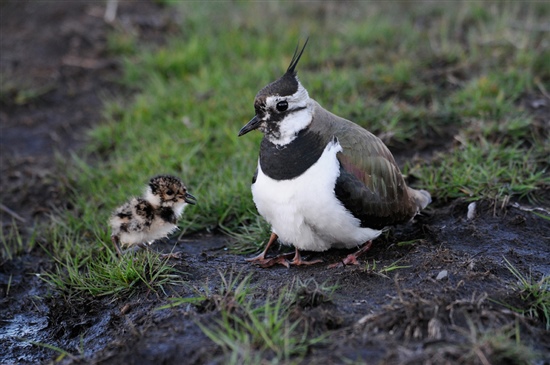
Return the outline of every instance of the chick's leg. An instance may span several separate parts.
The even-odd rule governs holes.
[[[119,257],[122,256],[122,252],[119,246],[120,242],[120,240],[118,236],[117,235],[113,235],[112,234],[111,239],[115,247],[116,252]]]

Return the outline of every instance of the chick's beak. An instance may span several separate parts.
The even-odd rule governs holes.
[[[188,193],[186,193],[184,197],[184,201],[187,203],[191,205],[195,205],[196,203],[196,199],[192,194]]]
[[[260,126],[261,120],[256,116],[254,116],[246,125],[241,128],[238,135],[239,137],[251,131],[256,129]]]

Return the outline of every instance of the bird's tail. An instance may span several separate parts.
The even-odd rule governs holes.
[[[415,202],[417,207],[417,211],[419,211],[423,209],[430,203],[431,203],[431,196],[429,192],[425,190],[417,190],[409,188],[409,192]]]

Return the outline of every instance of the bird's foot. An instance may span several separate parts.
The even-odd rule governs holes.
[[[300,266],[303,265],[311,265],[324,262],[320,259],[308,261],[302,259],[301,256],[301,255],[297,248],[293,259],[290,263],[292,265]]]
[[[369,241],[362,246],[358,251],[352,254],[350,254],[340,262],[335,263],[328,266],[328,268],[344,267],[348,265],[359,265],[358,258],[360,256],[369,250],[372,246],[372,241]]]
[[[344,267],[348,265],[359,265],[359,263],[355,254],[349,254],[348,256],[341,261],[329,265],[328,268],[331,268]]]
[[[291,252],[286,254],[282,254],[271,258],[267,258],[263,257],[258,259],[248,259],[247,261],[253,262],[259,265],[260,267],[265,268],[277,265],[278,264],[282,265],[288,268],[292,265],[298,266],[307,265],[311,265],[323,262],[323,261],[319,259],[315,260],[307,261],[308,260],[303,260],[299,254],[298,255],[294,254],[294,257],[290,262],[289,259],[293,254]]]
[[[288,262],[286,262],[286,258],[283,260],[278,257],[268,259],[265,257],[269,249],[276,240],[277,240],[278,236],[274,233],[272,233],[268,242],[264,250],[258,255],[248,259],[244,259],[248,262],[251,262],[257,264],[262,267],[268,267],[273,266],[277,264],[281,264],[288,267]]]
[[[288,259],[293,253],[284,254],[269,258],[265,258],[265,254],[264,252],[257,256],[252,258],[246,259],[246,261],[254,263],[258,265],[263,268],[274,266],[278,264],[282,265],[288,268],[290,267],[290,263]]]
[[[266,247],[263,252],[256,256],[245,260],[256,264],[263,268],[270,267],[279,264],[284,266],[288,268],[292,265],[300,266],[301,265],[309,265],[316,264],[322,262],[322,260],[316,260],[308,261],[302,260],[299,250],[296,248],[292,261],[287,260],[294,254],[290,253],[282,254],[275,257],[270,258],[266,258],[266,254],[272,244],[277,240],[278,236],[273,232]]]
[[[120,256],[124,256],[130,254],[137,254],[135,253],[140,252],[143,250],[147,250],[147,248],[143,248],[142,246],[138,245],[133,245],[121,251],[121,252]]]

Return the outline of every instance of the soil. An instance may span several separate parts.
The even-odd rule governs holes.
[[[449,202],[434,201],[428,210],[409,224],[392,228],[383,238],[377,239],[360,266],[327,269],[325,264],[303,267],[262,269],[229,252],[230,241],[226,236],[203,233],[155,244],[157,250],[182,252],[182,258],[173,261],[187,285],[167,288],[167,295],[143,290],[140,294],[122,299],[60,296],[33,274],[52,268],[52,263],[40,246],[0,263],[0,364],[31,364],[60,362],[66,364],[224,364],[223,352],[200,329],[196,322],[208,323],[219,314],[215,306],[186,304],[163,310],[155,310],[168,302],[167,298],[191,296],[194,289],[209,288],[214,293],[220,285],[220,273],[250,273],[258,301],[297,280],[340,285],[331,298],[325,301],[306,300],[315,294],[315,289],[304,290],[305,300],[294,303],[292,315],[312,334],[327,334],[327,341],[312,347],[303,363],[333,364],[354,362],[397,364],[444,363],[483,364],[518,363],[504,350],[493,347],[487,333],[504,333],[514,340],[513,325],[519,327],[521,341],[539,354],[538,364],[550,364],[550,334],[541,320],[520,316],[499,303],[522,307],[526,306],[513,286],[515,279],[505,265],[504,257],[521,272],[539,279],[550,272],[550,222],[514,204],[478,203],[475,216],[467,220],[468,203],[460,199]],[[121,72],[118,61],[106,51],[106,34],[113,27],[103,20],[104,3],[11,1],[1,3],[1,62],[2,82],[0,124],[2,231],[7,232],[16,224],[28,238],[35,225],[65,205],[63,162],[84,143],[87,129],[101,122],[101,106],[105,98],[127,96],[132,92],[114,82]],[[116,24],[134,29],[143,41],[161,43],[175,17],[170,10],[152,2],[121,2]],[[321,254],[304,254],[333,264],[350,252],[334,250]],[[550,102],[538,103],[533,113],[543,126],[550,111]],[[382,274],[378,271],[398,261],[403,268]],[[396,150],[398,162],[408,158],[407,153]],[[65,350],[69,355],[61,356],[48,345]],[[439,140],[425,146],[441,146]]]

